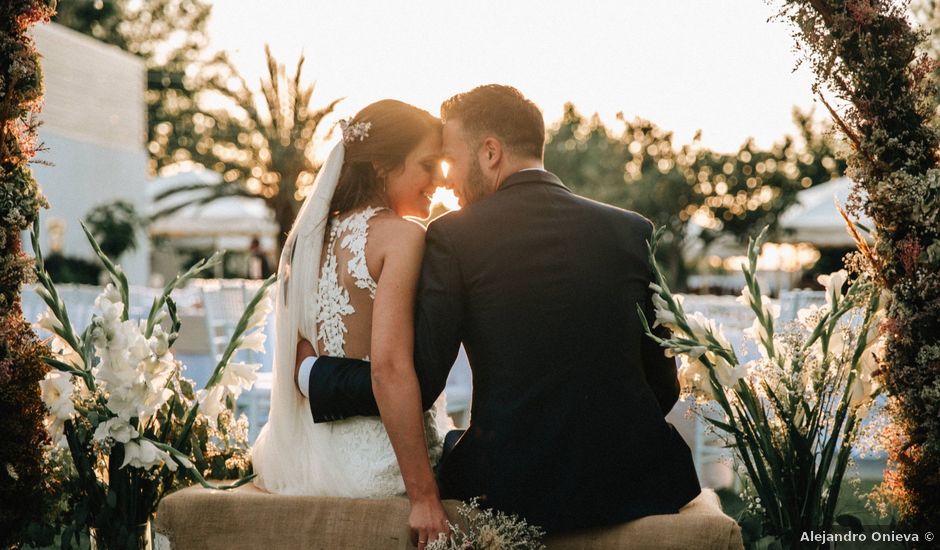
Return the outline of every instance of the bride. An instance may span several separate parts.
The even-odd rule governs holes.
[[[389,429],[395,429],[395,417],[424,413],[426,444],[393,450],[381,418],[359,417],[315,425],[307,399],[309,370],[295,368],[298,341],[312,341],[317,355],[371,359],[375,365],[390,364],[388,388],[415,388],[413,364],[413,308],[424,243],[424,228],[402,216],[426,218],[438,179],[441,141],[441,122],[423,110],[398,101],[382,100],[368,106],[343,125],[343,139],[329,155],[289,234],[279,262],[276,304],[276,346],[269,418],[251,452],[257,487],[278,494],[356,497],[378,497],[404,494],[405,487],[395,454],[423,452],[427,469],[440,458],[443,436],[451,426],[442,397],[429,412],[382,410]]]

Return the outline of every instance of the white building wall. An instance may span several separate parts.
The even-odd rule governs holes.
[[[142,60],[117,48],[57,24],[35,26],[33,32],[42,60],[45,84],[45,103],[40,116],[39,139],[48,148],[37,156],[38,160],[49,162],[51,166],[33,165],[34,174],[51,206],[41,214],[44,251],[50,249],[48,223],[54,219],[65,224],[61,250],[65,255],[95,258],[79,224],[90,209],[100,204],[120,199],[130,201],[141,215],[147,211],[145,187],[147,181],[146,120],[146,70]],[[150,243],[144,232],[140,233],[136,250],[123,256],[120,261],[132,284],[146,284],[149,276]]]

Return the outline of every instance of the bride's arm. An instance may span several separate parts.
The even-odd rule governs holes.
[[[414,340],[414,315],[416,288],[424,249],[424,232],[420,227],[410,222],[389,223],[384,237],[377,244],[385,250],[373,307],[371,350],[372,364],[372,387],[382,419],[396,455],[412,508],[409,524],[420,540],[434,540],[438,533],[447,532],[446,517],[431,468],[425,436],[421,392],[415,371],[413,358]]]

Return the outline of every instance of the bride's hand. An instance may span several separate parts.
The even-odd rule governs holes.
[[[417,545],[417,550],[424,550],[427,544],[436,540],[441,534],[448,538],[450,534],[447,516],[440,499],[435,497],[412,502],[409,520],[409,525],[411,532],[412,543]]]

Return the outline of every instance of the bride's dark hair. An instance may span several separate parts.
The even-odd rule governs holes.
[[[424,110],[400,101],[387,99],[375,102],[362,109],[348,122],[351,127],[360,123],[369,123],[368,136],[361,140],[357,137],[350,138],[345,145],[345,158],[330,207],[331,212],[341,212],[358,208],[371,203],[384,201],[384,183],[376,171],[390,172],[403,165],[409,153],[431,132],[441,132],[441,121]]]

